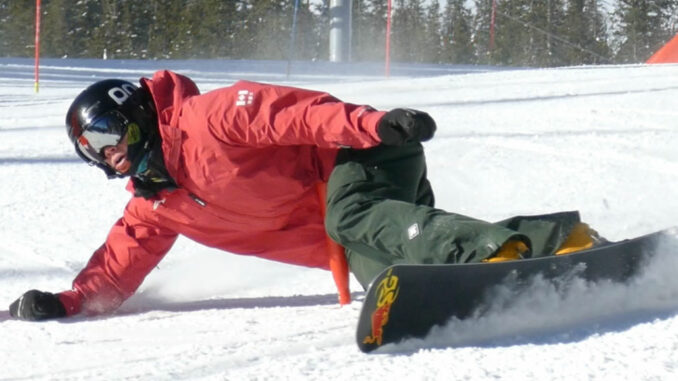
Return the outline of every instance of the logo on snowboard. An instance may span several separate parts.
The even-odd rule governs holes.
[[[397,276],[391,274],[392,270],[389,271],[384,279],[380,281],[377,287],[377,309],[371,314],[371,321],[372,333],[370,336],[366,336],[363,341],[364,344],[374,344],[381,345],[383,340],[384,328],[388,321],[390,311],[391,307],[397,299],[399,291],[398,281],[399,281]]]

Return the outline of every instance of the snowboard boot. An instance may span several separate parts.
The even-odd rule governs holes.
[[[601,237],[595,230],[590,228],[588,224],[580,222],[575,225],[566,239],[554,254],[557,255],[563,255],[591,248],[607,242],[608,241]]]
[[[488,263],[509,261],[513,260],[522,259],[524,254],[529,250],[526,244],[522,241],[513,239],[505,242],[493,256],[482,261]]]

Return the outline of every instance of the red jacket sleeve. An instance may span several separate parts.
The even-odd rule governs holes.
[[[95,251],[85,268],[78,274],[73,283],[73,290],[60,293],[59,298],[66,308],[67,315],[73,315],[81,312],[92,315],[113,311],[125,300],[133,294],[153,268],[158,264],[174,243],[178,235],[173,232],[143,221],[135,216],[130,205],[138,200],[134,199],[128,205],[122,218],[112,227],[105,244]]]
[[[335,148],[343,146],[357,148],[366,148],[378,145],[380,141],[376,132],[376,128],[384,113],[373,109],[369,106],[345,103],[326,93],[296,88],[264,84],[245,81],[240,81],[230,87],[220,89],[198,96],[191,97],[182,105],[181,125],[192,126],[207,122],[211,134],[228,144],[246,146],[291,145],[314,145],[325,148]]]

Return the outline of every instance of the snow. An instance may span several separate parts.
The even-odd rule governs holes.
[[[678,110],[678,65],[599,66],[535,70],[495,70],[485,67],[394,66],[392,78],[382,78],[380,65],[338,65],[295,63],[290,79],[285,76],[285,62],[43,60],[39,95],[34,93],[32,60],[4,58],[0,60],[0,280],[0,380],[29,379],[119,379],[166,380],[333,379],[344,380],[399,379],[552,379],[667,380],[678,376],[678,257],[672,255],[678,248],[667,243],[663,253],[631,286],[574,282],[565,294],[538,280],[527,294],[516,295],[505,289],[484,316],[436,328],[428,338],[385,348],[377,355],[363,355],[355,344],[355,325],[361,305],[360,286],[352,280],[355,302],[339,308],[330,273],[219,252],[182,239],[146,280],[138,292],[113,315],[36,323],[10,320],[6,307],[26,290],[33,288],[55,292],[70,288],[70,282],[103,240],[129,198],[122,180],[107,181],[99,169],[84,166],[74,154],[63,129],[64,114],[73,97],[89,83],[112,76],[132,80],[167,67],[193,77],[203,91],[227,85],[240,78],[322,89],[352,103],[367,103],[381,109],[403,106],[425,109],[439,122],[437,137],[426,145],[430,176],[441,208],[492,221],[519,214],[533,214],[575,209],[604,236],[614,241],[674,226],[678,207]]]

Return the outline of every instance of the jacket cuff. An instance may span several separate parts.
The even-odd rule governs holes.
[[[82,297],[77,291],[73,290],[69,290],[57,294],[59,300],[63,305],[66,312],[66,316],[72,316],[77,314],[81,311],[82,303]]]
[[[381,111],[366,111],[361,117],[361,124],[364,128],[376,142],[381,142],[381,139],[378,135],[377,131],[377,127],[382,118],[387,112]]]

